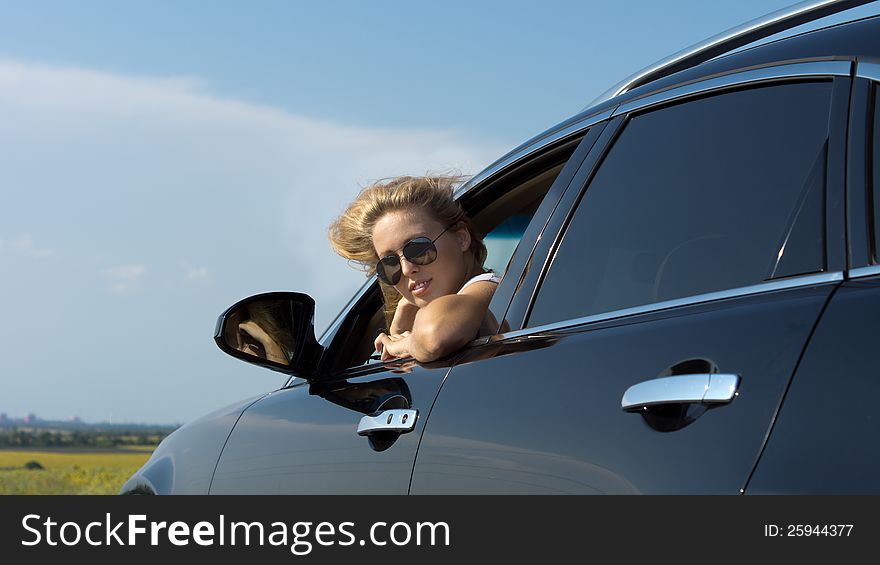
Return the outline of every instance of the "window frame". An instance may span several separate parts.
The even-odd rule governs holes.
[[[880,140],[873,139],[874,121],[880,118],[880,103],[875,103],[880,95],[880,64],[859,61],[856,70],[856,80],[853,86],[852,107],[848,140],[847,173],[848,257],[848,279],[880,274],[880,219],[875,214],[875,207],[880,195],[880,182],[876,182],[880,171],[873,170],[873,145],[880,144]]]
[[[523,171],[533,171],[558,158],[559,151],[572,151],[545,195],[514,252],[504,279],[493,297],[490,309],[495,308],[500,321],[507,309],[515,282],[520,279],[527,259],[533,252],[543,228],[567,188],[572,176],[598,139],[602,128],[596,126],[608,118],[612,110],[606,110],[597,114],[585,114],[564,122],[518,147],[488,167],[458,189],[454,196],[468,210],[485,207],[502,186],[515,187],[517,176],[522,176]],[[333,344],[350,331],[366,302],[372,300],[377,290],[378,280],[374,275],[364,283],[322,333],[318,341],[331,354],[339,350]],[[377,363],[354,366],[332,372],[333,378],[383,370],[383,365]],[[493,336],[482,336],[466,345],[465,349],[487,343]],[[303,380],[292,376],[284,386],[289,387]],[[321,365],[327,367],[323,359]]]
[[[546,239],[539,245],[530,261],[535,263],[542,261],[541,267],[530,278],[530,291],[512,301],[506,323],[513,329],[500,337],[506,338],[529,334],[541,330],[568,327],[710,301],[796,287],[830,283],[843,280],[846,267],[845,195],[844,189],[847,131],[853,62],[846,60],[787,63],[734,72],[674,87],[660,92],[650,93],[621,105],[613,111],[601,141],[587,157],[563,199],[567,206],[561,205],[548,224],[554,236]],[[528,320],[544,279],[581,199],[606,155],[610,151],[632,115],[687,101],[688,99],[751,87],[816,80],[831,80],[833,85],[830,114],[828,152],[826,167],[826,267],[823,273],[796,276],[785,279],[697,295],[641,306],[553,322],[536,327],[529,327]]]

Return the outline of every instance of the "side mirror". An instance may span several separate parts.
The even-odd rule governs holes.
[[[314,300],[306,294],[290,292],[273,292],[251,296],[233,305],[220,315],[217,322],[214,339],[220,349],[232,356],[247,362],[281,372],[309,379],[315,375],[324,348],[317,343],[314,330]]]

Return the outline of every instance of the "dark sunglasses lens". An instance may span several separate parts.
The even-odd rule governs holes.
[[[377,274],[382,281],[390,285],[395,285],[399,282],[401,273],[401,267],[399,257],[395,255],[396,256],[389,256],[382,259],[377,263]]]
[[[434,261],[437,256],[437,250],[433,243],[428,238],[418,238],[407,243],[402,250],[405,257],[411,262],[418,265],[426,265]]]

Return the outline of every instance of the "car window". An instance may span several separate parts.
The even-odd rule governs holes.
[[[760,87],[714,95],[650,111],[631,118],[589,184],[542,283],[528,322],[532,326],[757,283],[770,279],[818,271],[824,268],[824,174],[832,82],[809,82]]]
[[[586,132],[566,142],[564,146],[553,148],[551,154],[534,157],[529,162],[518,164],[508,180],[497,181],[486,190],[474,191],[473,196],[461,202],[471,218],[476,231],[484,235],[487,252],[485,267],[503,276],[520,241],[543,199],[584,135]],[[380,361],[374,353],[373,342],[378,333],[387,330],[393,311],[386,306],[394,302],[397,296],[382,296],[395,291],[376,282],[349,310],[344,321],[332,339],[331,350],[325,357],[333,360],[333,366],[328,370],[332,373]]]
[[[504,273],[511,258],[531,219],[531,214],[519,213],[511,216],[484,236],[483,240],[487,250],[487,256],[484,266],[491,271],[498,273]]]

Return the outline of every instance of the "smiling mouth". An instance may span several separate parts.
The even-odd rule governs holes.
[[[419,296],[425,293],[431,282],[431,279],[427,279],[427,280],[415,282],[410,285],[410,290],[414,296]]]

